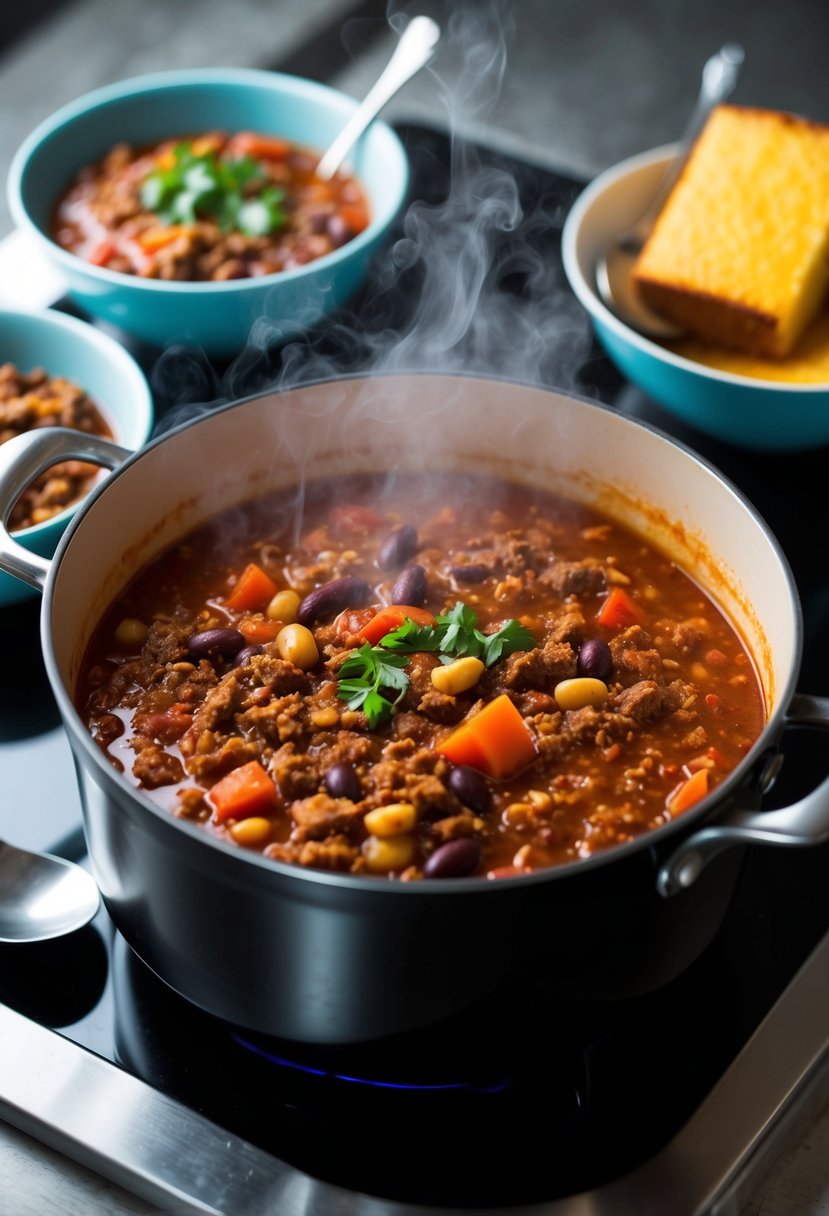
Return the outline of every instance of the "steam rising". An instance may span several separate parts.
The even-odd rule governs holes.
[[[395,240],[380,253],[371,275],[371,287],[347,314],[328,319],[317,332],[296,336],[264,316],[253,325],[246,349],[221,375],[199,353],[176,346],[164,351],[152,374],[155,391],[178,406],[165,422],[174,425],[213,405],[268,388],[283,389],[344,374],[410,371],[467,372],[573,389],[572,375],[591,348],[588,320],[565,284],[556,250],[563,215],[560,200],[546,199],[534,189],[532,170],[520,184],[508,167],[489,155],[484,161],[474,145],[458,137],[457,131],[482,125],[501,93],[507,68],[508,11],[502,0],[471,1],[454,8],[429,71],[447,114],[451,150],[449,184],[445,197],[413,200],[398,226]],[[445,165],[420,165],[418,177],[427,182],[445,179]],[[400,18],[390,13],[390,23],[397,27]]]

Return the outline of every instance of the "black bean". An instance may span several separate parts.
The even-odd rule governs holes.
[[[205,630],[192,635],[186,643],[189,654],[193,657],[199,659],[219,655],[226,658],[230,658],[236,655],[245,645],[245,638],[239,630],[228,627]]]
[[[452,769],[448,779],[448,786],[461,803],[481,816],[487,812],[491,804],[491,790],[485,777],[475,769],[468,766],[458,766]]]
[[[472,583],[479,583],[484,581],[488,576],[490,572],[486,566],[479,564],[469,564],[450,567],[450,572],[459,582]]]
[[[429,857],[424,866],[424,876],[432,878],[454,878],[472,874],[480,864],[482,856],[481,846],[476,839],[465,837],[450,841],[442,845]]]
[[[393,530],[380,545],[377,555],[377,564],[380,569],[390,569],[403,567],[409,561],[416,551],[418,546],[418,535],[414,527],[404,524]]]
[[[347,607],[361,607],[368,603],[371,593],[371,589],[367,581],[363,578],[351,576],[334,580],[323,585],[308,594],[301,602],[298,609],[297,622],[307,627],[323,616],[333,616]]]
[[[399,604],[422,607],[426,600],[427,594],[427,576],[425,568],[419,565],[412,565],[406,567],[397,578],[392,589],[391,601],[395,604]]]
[[[237,654],[234,661],[234,666],[239,667],[245,665],[254,656],[263,653],[264,649],[263,645],[255,643],[243,647]]]
[[[324,782],[326,790],[332,798],[345,798],[355,802],[359,801],[362,797],[363,793],[359,778],[353,766],[347,763],[337,763],[330,768],[325,775]]]
[[[594,638],[584,642],[580,649],[577,659],[577,676],[594,678],[606,682],[610,676],[612,668],[612,656],[608,643],[602,639]]]

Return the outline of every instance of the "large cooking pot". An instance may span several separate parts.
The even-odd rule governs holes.
[[[135,455],[72,431],[35,432],[0,447],[0,501],[6,509],[35,473],[57,460],[80,457],[114,469],[73,522],[51,563],[17,547],[4,529],[0,539],[0,567],[43,590],[42,642],[50,681],[76,758],[91,865],[112,919],[132,948],[166,983],[196,1005],[243,1027],[291,1039],[331,1043],[364,1041],[430,1024],[470,1006],[497,986],[528,978],[563,992],[605,999],[655,989],[686,968],[716,934],[734,889],[742,854],[746,841],[811,844],[829,835],[829,779],[791,808],[764,813],[756,809],[778,766],[777,742],[787,721],[829,724],[829,701],[794,695],[801,654],[801,615],[791,574],[775,540],[747,501],[704,460],[651,428],[575,397],[491,379],[423,374],[334,380],[260,396],[209,413],[170,432]],[[476,878],[407,882],[294,868],[210,838],[202,829],[161,809],[120,775],[91,740],[72,702],[82,656],[98,618],[139,567],[210,514],[278,485],[350,471],[426,467],[487,470],[587,501],[643,533],[683,565],[724,608],[754,657],[768,707],[768,725],[743,762],[707,799],[678,819],[629,844],[572,864],[499,881]]]

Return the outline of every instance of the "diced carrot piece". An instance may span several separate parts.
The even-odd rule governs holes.
[[[290,144],[285,139],[253,132],[239,132],[229,141],[226,151],[229,155],[241,157],[246,155],[258,160],[283,160],[290,149]]]
[[[151,254],[159,251],[183,236],[190,234],[194,230],[191,226],[180,224],[157,226],[145,230],[138,235],[137,240],[143,251]]]
[[[701,800],[708,793],[709,783],[709,770],[706,766],[697,770],[670,795],[667,802],[667,810],[673,816],[677,816],[684,812]]]
[[[388,633],[402,625],[407,618],[421,626],[434,625],[435,619],[433,614],[424,609],[406,605],[389,605],[380,609],[372,619],[359,630],[359,637],[374,646]]]
[[[278,621],[245,617],[238,624],[239,630],[249,645],[264,644],[275,640],[278,634],[283,627],[283,623]]]
[[[220,132],[213,132],[198,137],[192,141],[190,148],[193,155],[197,157],[201,157],[210,152],[219,152],[226,142],[226,136]]]
[[[215,808],[214,820],[219,824],[229,819],[241,819],[265,813],[276,804],[276,790],[272,779],[259,762],[254,760],[232,770],[215,784],[209,792],[209,797]]]
[[[504,779],[510,777],[533,762],[536,756],[534,740],[521,715],[507,694],[501,694],[437,745],[436,750],[455,764],[473,767],[496,779]]]
[[[234,612],[250,612],[260,610],[272,599],[279,589],[274,580],[256,563],[251,562],[246,566],[231,593],[224,601],[227,608]]]
[[[105,239],[95,246],[87,256],[87,260],[90,264],[102,267],[106,266],[109,261],[117,252],[115,244],[110,239]]]
[[[354,205],[345,204],[338,208],[339,215],[348,229],[356,235],[364,230],[367,226],[369,221],[368,216],[364,208]]]
[[[625,590],[619,586],[614,586],[607,597],[597,615],[598,622],[606,628],[623,628],[636,624],[643,625],[646,618],[644,612]]]

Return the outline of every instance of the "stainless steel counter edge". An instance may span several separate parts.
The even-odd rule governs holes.
[[[435,1209],[377,1199],[321,1182],[227,1132],[104,1059],[11,1010],[0,1005],[0,1117],[167,1212],[197,1212],[225,1216],[409,1216]],[[713,1216],[734,1199],[737,1182],[751,1174],[751,1162],[762,1159],[764,1146],[790,1115],[797,1096],[826,1081],[829,1058],[829,939],[826,935],[701,1106],[667,1146],[631,1174],[593,1191],[524,1208],[525,1216],[629,1216],[632,1211],[656,1211],[664,1195],[683,1196],[688,1204],[672,1216]],[[465,1209],[481,1216],[499,1216],[491,1209]],[[711,1016],[716,1016],[716,993],[712,993]],[[441,1216],[458,1216],[456,1207]]]

